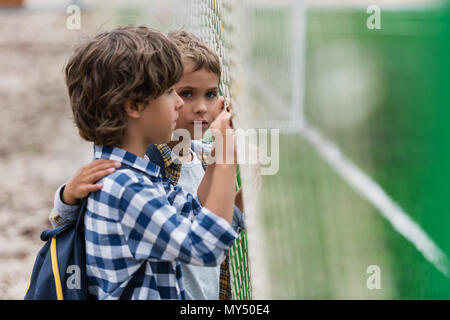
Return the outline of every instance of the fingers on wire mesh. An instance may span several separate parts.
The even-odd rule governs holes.
[[[234,117],[235,113],[235,112],[230,99],[228,98],[226,98],[224,102],[224,109],[228,112],[230,112],[232,117]]]

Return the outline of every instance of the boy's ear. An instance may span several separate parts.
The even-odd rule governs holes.
[[[134,103],[130,100],[127,100],[124,105],[125,111],[128,117],[135,119],[139,119],[141,117],[142,111],[144,108],[144,106],[142,104],[138,103]]]

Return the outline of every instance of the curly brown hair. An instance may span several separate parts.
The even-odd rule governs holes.
[[[103,32],[85,42],[76,48],[65,67],[65,78],[75,123],[82,138],[95,144],[115,147],[120,146],[123,140],[127,126],[127,119],[124,105],[126,101],[130,101],[132,106],[142,103],[146,104],[151,100],[159,97],[181,79],[183,68],[180,51],[175,44],[160,32],[143,26],[123,26],[110,31]]]
[[[217,75],[220,80],[221,73],[221,66],[220,59],[214,50],[209,47],[207,43],[204,42],[199,38],[192,33],[188,31],[184,30],[177,30],[175,31],[169,32],[168,36],[177,46],[181,51],[183,60],[187,58],[194,62],[195,67],[193,71],[197,71],[203,68]]]

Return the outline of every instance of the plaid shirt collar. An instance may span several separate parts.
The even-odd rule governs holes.
[[[164,165],[166,169],[171,167],[174,166],[182,166],[181,162],[176,155],[172,150],[167,144],[157,144],[156,146],[160,152],[161,155],[164,162]]]
[[[174,166],[181,166],[182,164],[176,155],[172,150],[167,144],[156,144],[156,146],[159,150],[164,162],[165,168],[170,168]],[[203,154],[207,155],[210,153],[211,145],[210,143],[202,140],[193,140],[191,143],[191,147],[192,151],[198,154]],[[200,160],[205,164],[207,158],[202,156]]]
[[[94,158],[98,159],[102,158],[103,159],[119,161],[119,162],[142,172],[145,174],[156,177],[160,176],[160,169],[158,166],[147,160],[118,147],[114,147],[102,146],[94,145]]]
[[[157,144],[156,146],[160,153],[164,163],[166,178],[171,185],[177,185],[181,173],[182,163],[176,155],[172,150],[167,144]],[[193,140],[191,143],[191,148],[197,155],[202,163],[203,168],[206,169],[208,162],[208,154],[209,156],[211,146],[210,143],[201,140],[195,141]]]

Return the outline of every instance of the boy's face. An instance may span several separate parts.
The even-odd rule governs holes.
[[[140,123],[142,132],[145,132],[145,135],[147,144],[156,144],[167,143],[171,141],[173,132],[176,125],[176,121],[179,116],[179,112],[183,105],[183,100],[178,95],[173,86],[164,93],[164,94],[157,98],[150,101],[148,105],[143,109]]]
[[[192,139],[199,139],[202,137],[194,137],[194,124],[200,128],[202,136],[209,127],[215,116],[216,110],[216,102],[218,98],[218,87],[219,79],[217,75],[204,68],[194,71],[194,63],[188,59],[183,61],[184,73],[181,79],[175,86],[176,92],[184,100],[184,107],[180,110],[178,119],[176,123],[176,129],[185,129],[189,131]]]

